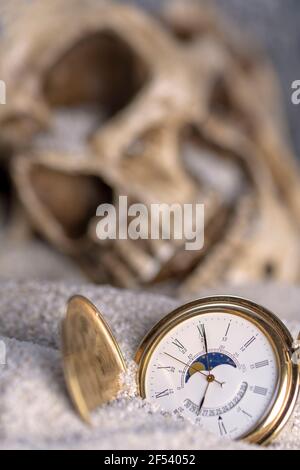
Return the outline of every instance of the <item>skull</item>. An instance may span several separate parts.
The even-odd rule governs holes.
[[[263,279],[275,279],[285,281],[299,280],[299,250],[297,244],[300,208],[299,171],[296,161],[289,147],[277,81],[270,64],[258,51],[250,50],[244,38],[225,24],[221,25],[215,11],[204,2],[176,0],[168,3],[162,15],[162,20],[176,37],[180,39],[185,52],[190,58],[196,74],[201,77],[202,97],[200,105],[205,108],[206,119],[200,129],[201,136],[241,164],[252,182],[251,194],[245,194],[236,201],[235,214],[227,230],[223,231],[219,241],[210,250],[208,256],[203,259],[182,286],[183,292],[196,292],[200,286],[217,282],[238,283]]]
[[[295,165],[283,137],[279,115],[273,108],[275,94],[267,87],[275,81],[268,67],[236,47],[220,27],[218,21],[204,10],[185,9],[185,33],[173,5],[162,18],[168,29],[133,7],[101,1],[57,1],[33,3],[14,24],[2,44],[0,72],[8,87],[9,105],[0,109],[0,143],[11,151],[11,172],[21,200],[35,228],[60,249],[74,257],[93,279],[130,287],[171,279],[180,281],[184,293],[194,291],[205,284],[221,281],[242,281],[273,276],[278,279],[295,280],[299,274],[298,229],[292,218],[300,210]],[[206,232],[204,249],[197,253],[184,250],[184,240],[123,240],[99,241],[95,236],[95,210],[101,202],[117,203],[119,195],[127,195],[130,201],[143,203],[149,207],[151,203],[205,203]],[[285,250],[279,245],[286,241]],[[283,161],[279,154],[287,155]]]

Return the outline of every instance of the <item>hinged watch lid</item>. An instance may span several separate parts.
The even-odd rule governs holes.
[[[121,388],[121,374],[126,371],[125,363],[117,342],[104,318],[95,306],[85,297],[77,295],[70,299],[67,306],[67,312],[62,327],[62,342],[64,373],[67,386],[73,402],[80,415],[85,421],[90,422],[90,412],[97,407],[115,398]]]

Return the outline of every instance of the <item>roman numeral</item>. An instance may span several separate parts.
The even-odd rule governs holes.
[[[198,324],[198,328],[200,335],[201,339],[204,343],[204,347],[206,352],[208,351],[207,340],[206,330],[204,324],[200,324],[199,326]]]
[[[174,344],[184,355],[187,351],[187,350],[183,344],[177,339],[176,339],[171,343]]]
[[[162,369],[167,370],[171,372],[174,372],[175,370],[176,369],[172,366],[157,366],[157,369]]]
[[[230,320],[227,326],[225,334],[222,338],[222,341],[225,342],[229,339],[227,337],[231,324],[231,320]]]
[[[169,393],[169,389],[166,389],[160,392],[155,394],[155,397],[156,399],[164,397],[169,395],[170,391]]]
[[[242,409],[241,408],[241,412],[245,415],[250,418],[252,418],[252,415],[244,410]]]
[[[228,324],[225,334],[225,337],[227,337],[231,324],[231,320]]]
[[[253,390],[254,393],[264,396],[266,396],[266,395],[268,391],[268,389],[266,388],[261,387],[257,386],[255,386]]]
[[[255,368],[258,369],[262,367],[268,366],[269,365],[269,361],[268,360],[265,360],[261,361],[251,365],[250,368],[253,369]]]
[[[222,418],[223,417],[219,416],[218,421],[219,431],[221,436],[223,436],[227,434],[227,431]]]
[[[253,336],[241,347],[241,351],[243,352],[257,339],[255,338],[257,337]]]
[[[205,327],[201,324],[199,324],[198,326],[197,324],[197,328],[199,332],[200,337],[203,338],[203,327]]]

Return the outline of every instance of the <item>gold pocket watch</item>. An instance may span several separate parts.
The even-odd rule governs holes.
[[[295,342],[286,327],[274,314],[251,301],[236,297],[217,296],[199,299],[178,308],[159,321],[144,338],[135,356],[138,367],[137,377],[138,389],[141,396],[160,405],[161,409],[190,420],[199,426],[218,435],[260,444],[271,442],[288,420],[296,403],[299,390],[299,342]],[[70,394],[79,413],[87,422],[91,410],[116,397],[122,386],[120,374],[127,369],[120,349],[106,321],[94,305],[82,296],[74,296],[68,303],[67,314],[63,324],[63,348],[65,377]]]

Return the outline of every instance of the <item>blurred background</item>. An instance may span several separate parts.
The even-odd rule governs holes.
[[[291,103],[291,83],[300,76],[300,63],[299,58],[300,36],[299,28],[300,16],[300,3],[296,0],[288,0],[284,3],[279,0],[253,0],[249,3],[242,0],[210,0],[220,11],[227,21],[241,30],[248,38],[249,42],[254,42],[262,47],[271,60],[280,80],[281,88],[285,103],[286,112],[290,130],[295,148],[298,155],[300,150],[300,138],[298,130],[298,125],[300,117],[300,108]],[[135,3],[151,11],[157,11],[162,5],[164,0],[136,0]]]
[[[91,0],[85,3],[74,0],[37,2],[1,0],[0,79],[7,84],[7,103],[0,106],[0,279],[80,280],[131,288],[156,289],[181,295],[195,294],[201,287],[222,284],[244,284],[268,280],[284,283],[298,283],[300,270],[299,231],[300,201],[298,167],[300,140],[298,129],[299,107],[291,103],[291,83],[300,78],[299,45],[300,4],[295,0],[251,0],[165,1],[145,0],[126,2]],[[204,203],[206,216],[205,245],[199,252],[187,252],[184,247],[185,241],[141,241],[121,240],[101,242],[96,237],[96,208],[101,203],[118,204],[118,195],[127,195],[130,202],[141,202],[149,206],[154,202]]]

